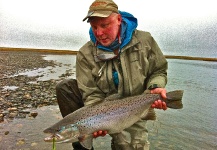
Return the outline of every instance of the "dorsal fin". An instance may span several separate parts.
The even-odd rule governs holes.
[[[117,93],[115,94],[113,94],[105,98],[104,100],[109,101],[115,100],[123,98],[124,97]]]

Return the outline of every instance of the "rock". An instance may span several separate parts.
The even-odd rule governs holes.
[[[35,118],[38,114],[38,112],[32,112],[30,113],[30,117],[31,117]]]
[[[4,115],[2,114],[0,114],[0,122],[3,122],[4,120]]]
[[[24,109],[26,110],[21,110],[20,113],[29,114],[30,114],[30,109]]]
[[[9,131],[5,131],[5,135],[8,135],[9,133]]]
[[[11,118],[15,118],[17,115],[17,113],[9,113],[8,117]]]
[[[23,98],[28,100],[31,99],[31,95],[29,93],[25,95],[24,94]]]
[[[33,147],[38,145],[38,144],[34,142],[30,144],[32,145],[31,146]]]
[[[15,107],[11,108],[8,108],[8,111],[11,112],[17,111],[17,108]]]
[[[3,111],[2,113],[4,116],[9,114],[9,111]]]
[[[26,118],[26,114],[20,113],[18,113],[16,117],[17,118]]]
[[[20,139],[19,138],[16,144],[17,145],[21,145],[25,144],[25,139],[23,138]]]

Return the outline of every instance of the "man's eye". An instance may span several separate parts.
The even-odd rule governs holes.
[[[102,28],[104,28],[108,27],[109,24],[104,24],[103,23]]]

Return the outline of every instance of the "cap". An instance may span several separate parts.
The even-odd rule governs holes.
[[[96,0],[90,5],[89,10],[87,16],[82,20],[84,21],[88,18],[95,16],[98,17],[106,17],[111,16],[109,15],[113,12],[118,13],[118,6],[111,0]]]

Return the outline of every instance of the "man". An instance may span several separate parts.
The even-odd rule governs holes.
[[[91,40],[81,47],[77,55],[76,64],[76,76],[77,80],[67,79],[61,82],[57,86],[57,100],[63,117],[72,112],[85,105],[94,105],[101,101],[110,95],[118,93],[119,95],[128,96],[135,95],[143,93],[146,89],[150,89],[152,93],[157,93],[162,95],[162,97],[166,98],[166,92],[165,87],[167,80],[167,62],[160,49],[150,33],[142,31],[136,29],[137,25],[137,19],[132,15],[126,12],[122,12],[118,10],[118,6],[111,0],[95,0],[91,5],[89,9],[88,14],[82,21],[88,20],[87,21],[91,26],[89,33]],[[140,120],[129,128],[123,131],[122,134],[117,134],[111,135],[112,139],[112,150],[142,150],[149,149],[148,134],[146,127],[146,120]],[[152,105],[152,107],[166,110],[167,107],[165,103],[159,100]],[[73,143],[73,148],[79,150],[83,149],[79,143]],[[95,137],[108,133],[105,131],[101,131],[93,133]]]

